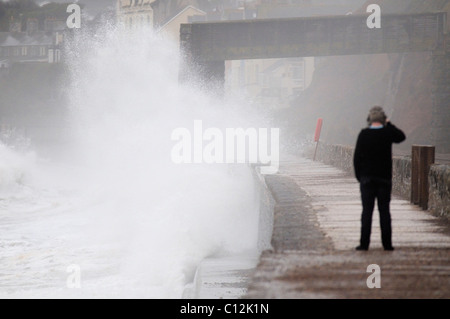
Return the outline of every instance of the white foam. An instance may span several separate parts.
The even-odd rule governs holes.
[[[174,128],[191,126],[195,118],[215,127],[246,127],[258,125],[259,118],[248,105],[207,95],[192,84],[178,85],[178,53],[175,45],[146,30],[132,33],[110,27],[97,37],[85,35],[71,43],[68,60],[72,76],[70,88],[71,111],[70,126],[72,142],[65,150],[67,161],[62,163],[46,162],[18,154],[0,144],[0,186],[14,192],[1,200],[0,225],[0,297],[41,298],[53,297],[66,298],[180,298],[186,284],[192,281],[197,267],[202,260],[211,256],[231,256],[257,250],[258,209],[252,174],[246,165],[174,164],[171,160],[171,133]],[[80,265],[81,289],[66,288],[67,269],[72,264]]]

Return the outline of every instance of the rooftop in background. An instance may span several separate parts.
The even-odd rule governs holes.
[[[36,0],[36,3],[40,4],[44,4],[49,2],[62,3],[74,3],[85,4],[85,9],[89,15],[93,17],[98,14],[103,12],[107,9],[110,8],[114,8],[116,3],[116,0],[77,0],[73,1],[69,0],[50,0],[52,1],[44,0]]]
[[[29,34],[22,32],[0,32],[0,46],[3,47],[19,46],[36,45],[52,45],[54,41],[53,40],[53,35],[50,33],[39,31],[34,33]]]

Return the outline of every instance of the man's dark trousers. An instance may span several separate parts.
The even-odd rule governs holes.
[[[361,177],[360,186],[363,209],[361,220],[361,232],[360,247],[369,248],[371,232],[372,219],[375,203],[375,198],[377,201],[379,212],[382,243],[384,248],[388,248],[392,247],[392,232],[391,227],[390,204],[392,185],[391,181],[381,179]]]

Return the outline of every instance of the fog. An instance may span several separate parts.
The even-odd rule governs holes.
[[[0,281],[2,297],[128,297],[179,298],[186,284],[192,281],[196,266],[206,257],[244,254],[248,256],[257,254],[258,201],[250,168],[246,165],[175,165],[170,157],[172,147],[171,132],[178,127],[192,128],[195,119],[202,119],[206,125],[219,128],[258,126],[265,124],[263,114],[257,114],[241,100],[221,100],[203,91],[195,84],[178,85],[179,54],[174,44],[146,30],[132,32],[111,26],[94,36],[88,33],[79,35],[69,44],[67,100],[68,109],[64,117],[64,142],[51,153],[58,155],[44,157],[31,147],[20,150],[13,145],[1,144],[1,231],[4,237],[1,272],[9,275]],[[78,264],[84,277],[82,289],[66,289],[67,267]]]
[[[392,120],[408,133],[408,143],[429,142],[434,115],[425,106],[431,105],[432,61],[431,53],[374,54],[324,57],[307,57],[313,60],[309,85],[295,87],[287,99],[282,83],[304,57],[286,61],[286,70],[280,68],[272,86],[264,84],[274,67],[271,61],[264,69],[253,68],[254,80],[243,66],[249,61],[227,61],[227,79],[236,83],[225,83],[225,94],[209,89],[210,79],[202,79],[188,72],[188,81],[179,82],[180,69],[185,66],[177,40],[151,28],[129,28],[101,15],[114,10],[115,1],[83,0],[85,13],[91,21],[83,29],[66,32],[61,63],[47,63],[46,55],[38,62],[22,61],[10,63],[11,55],[1,59],[0,80],[0,174],[0,298],[182,298],[185,287],[192,282],[198,266],[207,258],[257,258],[261,252],[258,243],[260,200],[255,178],[255,167],[274,163],[278,145],[282,162],[284,153],[306,154],[317,118],[324,118],[323,142],[352,145],[359,130],[366,125],[365,120],[368,109],[375,104],[383,105]],[[249,0],[247,9],[260,18],[284,18],[365,13],[363,0],[346,1],[314,0],[303,6],[252,7]],[[250,152],[241,154],[245,159],[227,158],[226,140],[217,142],[219,134],[232,128],[244,128],[255,134],[279,132],[279,145],[269,138],[271,162],[249,161]],[[430,5],[415,6],[413,0],[395,2],[379,1],[386,13],[417,12],[442,9],[444,5],[437,1]],[[234,16],[235,2],[197,1],[197,5],[205,10],[222,8],[224,16]],[[0,45],[11,46],[15,32],[27,39],[33,35],[23,31],[0,32]],[[280,91],[284,104],[270,96],[264,101],[263,90],[252,95],[251,85],[264,87],[266,92]],[[80,271],[82,280],[80,289],[72,289],[68,283],[74,268]],[[202,136],[202,142],[180,138],[175,132],[188,132],[189,137]],[[174,8],[182,7],[184,1],[172,1]],[[200,145],[200,160],[196,160],[196,145]],[[305,4],[301,1],[287,1],[291,4]],[[258,145],[261,156],[261,138]]]

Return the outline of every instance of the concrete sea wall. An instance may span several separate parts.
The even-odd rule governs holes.
[[[259,171],[259,167],[248,167],[252,172],[253,177],[254,197],[254,208],[258,214],[258,227],[255,251],[247,252],[243,255],[219,256],[212,256],[205,259],[198,265],[192,282],[186,285],[181,298],[188,299],[239,299],[246,293],[252,271],[255,269],[259,261],[260,255],[263,251],[272,249],[271,242],[272,238],[275,201],[272,194],[267,185],[263,175]]]

